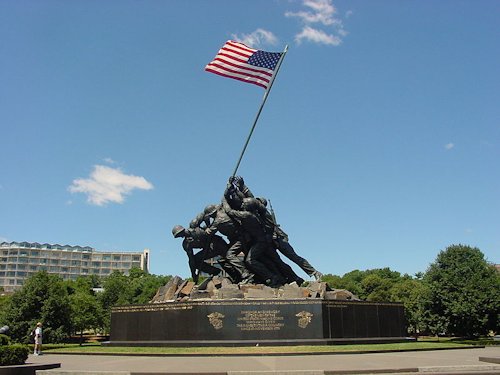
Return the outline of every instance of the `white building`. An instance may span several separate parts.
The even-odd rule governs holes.
[[[65,279],[75,279],[79,276],[91,275],[106,276],[117,270],[121,271],[127,274],[131,268],[137,267],[147,272],[149,268],[149,249],[145,249],[141,252],[101,252],[89,247],[21,242],[1,242],[0,247],[0,286],[7,292],[11,292],[21,287],[25,279],[37,272],[44,270],[49,273],[58,275]]]

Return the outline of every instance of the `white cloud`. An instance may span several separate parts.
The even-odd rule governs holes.
[[[83,193],[87,195],[87,201],[91,204],[102,206],[110,202],[117,203],[123,203],[125,196],[131,193],[133,189],[149,190],[153,189],[153,185],[143,177],[124,174],[121,170],[101,165],[95,165],[93,171],[88,179],[77,179],[73,180],[72,185],[68,188],[71,193]]]
[[[244,34],[240,35],[234,34],[231,36],[236,40],[250,47],[254,48],[258,48],[264,45],[276,45],[279,39],[271,32],[260,28],[249,34]]]
[[[341,45],[342,41],[340,37],[334,35],[328,34],[321,30],[315,29],[306,25],[301,32],[294,37],[297,43],[301,44],[304,40],[316,43],[336,46]]]
[[[302,5],[308,9],[296,12],[285,12],[285,17],[297,17],[304,25],[302,31],[295,36],[295,40],[299,43],[306,41],[322,44],[337,46],[341,44],[343,39],[348,33],[344,28],[342,20],[337,15],[337,11],[331,0],[302,0]],[[319,28],[320,26],[329,28],[328,31]],[[353,13],[346,13],[346,19]],[[311,25],[315,25],[313,28]]]
[[[340,21],[334,16],[337,12],[331,1],[332,0],[303,0],[303,5],[311,9],[313,11],[286,12],[285,15],[287,17],[298,17],[304,22],[308,24],[313,23],[321,23],[324,25],[330,25],[338,23]]]
[[[444,146],[446,150],[450,150],[454,148],[455,147],[454,143],[449,143]]]
[[[108,164],[115,164],[116,162],[111,158],[108,157],[104,159],[104,163],[105,162]]]

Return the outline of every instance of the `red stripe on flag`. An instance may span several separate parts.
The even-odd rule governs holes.
[[[240,43],[233,41],[227,41],[223,47],[223,48],[226,46],[231,46],[235,48],[238,48],[242,50],[250,52],[252,54],[256,52],[258,50],[254,49],[253,49],[241,43]]]
[[[226,66],[222,65],[213,62],[209,64],[209,66],[213,66],[223,70],[229,73],[244,75],[250,77],[248,78],[253,78],[263,80],[261,81],[269,82],[269,80],[267,77],[263,77],[260,75],[256,75],[248,73],[244,71],[243,72],[227,68]]]
[[[206,71],[211,72],[218,75],[234,79],[242,81],[247,83],[251,83],[267,89],[267,85],[265,85],[261,84],[261,83],[243,79],[244,78],[235,77],[231,75],[224,74],[218,71],[213,70],[209,68],[205,68]]]

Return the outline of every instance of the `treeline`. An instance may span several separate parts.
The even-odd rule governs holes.
[[[373,301],[400,302],[404,303],[408,330],[409,334],[446,335],[464,337],[474,337],[500,331],[500,274],[493,265],[488,263],[479,249],[461,245],[454,245],[441,252],[425,273],[419,273],[413,276],[403,275],[387,268],[362,271],[356,270],[341,276],[328,274],[322,278],[333,288],[346,289],[355,294],[362,300]]]
[[[6,325],[10,328],[8,333],[13,341],[26,344],[29,340],[29,334],[38,321],[43,322],[44,342],[64,342],[68,337],[76,335],[83,335],[84,331],[92,331],[99,334],[109,334],[110,322],[110,311],[112,306],[118,305],[147,303],[154,295],[159,287],[167,283],[171,276],[160,276],[148,274],[137,268],[132,268],[128,276],[116,271],[109,276],[101,279],[95,275],[82,277],[75,280],[64,280],[60,277],[43,271],[39,272],[27,279],[22,288],[10,296],[3,296],[0,300],[0,325]]]
[[[336,289],[347,289],[365,301],[404,302],[409,334],[441,334],[465,337],[477,336],[499,331],[500,315],[500,273],[487,262],[479,249],[461,245],[454,245],[441,252],[425,272],[412,276],[393,271],[388,268],[361,271],[355,270],[341,276],[327,274],[321,279]],[[165,285],[171,277],[148,274],[139,269],[132,269],[128,276],[117,271],[103,279],[93,276],[64,281],[58,276],[42,271],[27,279],[22,289],[9,296],[0,296],[0,326],[6,325],[10,327],[9,335],[14,341],[22,343],[28,342],[30,332],[39,320],[44,323],[44,342],[63,342],[69,337],[91,331],[103,334],[109,333],[111,306],[147,303],[154,295],[159,287]]]

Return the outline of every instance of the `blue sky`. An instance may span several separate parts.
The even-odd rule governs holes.
[[[480,248],[490,262],[500,263],[500,34],[498,1],[370,1],[286,0],[226,1],[0,1],[0,133],[2,148],[0,159],[0,240],[91,246],[97,250],[151,250],[152,273],[190,276],[180,240],[172,239],[171,228],[176,224],[186,225],[206,204],[219,202],[227,180],[233,170],[263,96],[264,89],[203,71],[228,38],[268,51],[282,51],[286,44],[290,47],[238,171],[255,194],[271,199],[278,220],[290,237],[291,244],[321,272],[341,275],[352,270],[385,267],[408,274],[425,271],[441,249],[460,243]]]

